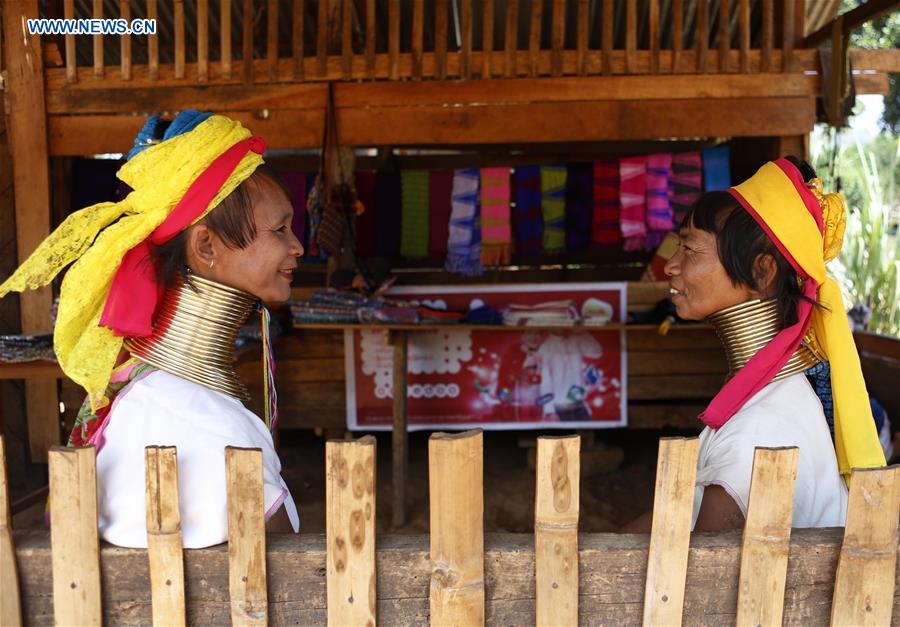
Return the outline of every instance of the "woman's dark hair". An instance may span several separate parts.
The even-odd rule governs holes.
[[[695,228],[716,235],[718,256],[728,276],[735,285],[742,284],[756,291],[761,291],[756,260],[761,255],[772,256],[776,265],[776,273],[770,296],[776,299],[783,328],[795,324],[798,318],[798,305],[801,300],[808,300],[802,293],[797,273],[758,223],[738,202],[732,195],[724,190],[702,194],[686,213],[681,226]],[[816,176],[812,167],[790,155],[789,159],[799,170],[807,182]]]
[[[252,205],[252,192],[262,186],[274,184],[290,199],[290,194],[281,178],[273,169],[266,165],[261,165],[246,179],[242,182],[212,210],[203,219],[210,231],[222,239],[226,246],[236,249],[243,249],[250,245],[257,236]],[[168,287],[174,285],[179,274],[186,274],[188,268],[187,259],[187,230],[184,230],[166,243],[153,249],[151,256],[156,272],[158,280]]]

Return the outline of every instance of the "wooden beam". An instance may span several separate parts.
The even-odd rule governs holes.
[[[405,524],[406,516],[406,481],[408,465],[408,404],[407,381],[408,359],[408,334],[404,331],[390,332],[389,341],[393,346],[393,380],[392,471],[392,525],[397,528]]]
[[[635,625],[641,622],[649,536],[592,533],[579,535],[580,614],[598,624]],[[269,598],[278,600],[268,608],[271,624],[326,624],[326,570],[325,539],[323,534],[272,535],[267,538],[267,567]],[[427,535],[379,536],[376,550],[377,614],[380,624],[403,625],[427,623],[430,576],[429,539]],[[689,552],[683,625],[704,624],[714,615],[716,624],[735,624],[741,533],[737,531],[693,535]],[[834,577],[842,540],[842,529],[797,529],[792,532],[784,615],[785,625],[824,625],[829,623]],[[534,553],[533,534],[523,534],[485,534],[485,612],[493,624],[535,624]],[[146,550],[103,546],[101,550],[103,607],[107,623],[151,623],[150,591]],[[188,623],[228,624],[230,617],[228,587],[227,545],[185,551]],[[50,578],[50,547],[47,530],[14,531],[24,613],[35,625],[52,623],[52,584]],[[900,584],[894,590],[893,616],[900,616]]]

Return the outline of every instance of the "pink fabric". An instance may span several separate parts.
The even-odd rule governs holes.
[[[251,137],[235,144],[218,157],[192,184],[173,210],[148,238],[126,253],[113,279],[100,321],[100,325],[110,328],[116,336],[145,337],[152,333],[153,316],[165,288],[157,282],[155,270],[150,262],[151,249],[167,242],[201,216],[237,166],[250,150],[261,155],[265,150],[265,141],[257,137]]]
[[[110,409],[103,418],[100,425],[88,440],[87,445],[93,444],[98,454],[105,444],[104,432],[111,418],[112,410]],[[110,383],[123,381],[127,379],[131,372],[138,364],[135,363],[130,366],[115,374],[110,378]],[[125,397],[132,388],[131,383],[125,387],[116,395],[116,399]],[[133,384],[151,374],[155,370],[148,370],[140,374],[131,382]]]
[[[620,222],[621,233],[625,240],[624,250],[639,250],[643,247],[647,231],[645,223],[646,203],[646,168],[647,158],[643,156],[622,158],[619,162],[619,195],[621,207]]]
[[[672,168],[672,154],[659,153],[647,156],[646,171],[646,201],[647,225],[650,230],[667,232],[674,228],[673,215],[669,186]]]

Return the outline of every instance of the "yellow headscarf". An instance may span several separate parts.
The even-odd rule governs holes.
[[[814,180],[811,187],[806,185],[799,170],[787,159],[780,159],[763,165],[754,176],[729,191],[756,220],[805,281],[804,293],[815,299],[819,307],[807,307],[807,318],[805,322],[802,303],[799,326],[803,327],[799,338],[811,327],[812,334],[806,337],[814,343],[814,348],[829,361],[834,402],[835,446],[840,472],[847,477],[853,468],[881,467],[885,465],[884,455],[878,439],[859,359],[838,284],[826,273],[826,263],[838,255],[842,244],[845,220],[845,206],[839,194],[821,195],[821,181]],[[790,334],[790,328],[781,332]]]
[[[134,190],[120,202],[103,202],[72,213],[0,287],[0,298],[10,292],[37,288],[47,284],[66,266],[73,262],[61,285],[59,308],[54,334],[54,350],[64,373],[85,388],[95,410],[107,403],[105,391],[124,340],[99,324],[112,281],[126,253],[146,239],[166,218],[198,177],[221,155],[235,144],[250,137],[250,132],[239,123],[223,116],[212,115],[189,131],[147,148],[132,158],[118,171],[117,176]],[[263,163],[261,155],[251,151],[246,154],[198,219],[206,215]]]

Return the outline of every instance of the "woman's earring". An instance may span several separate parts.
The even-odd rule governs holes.
[[[212,259],[211,261],[210,259],[209,265],[210,269],[212,269],[214,265],[214,259]]]

